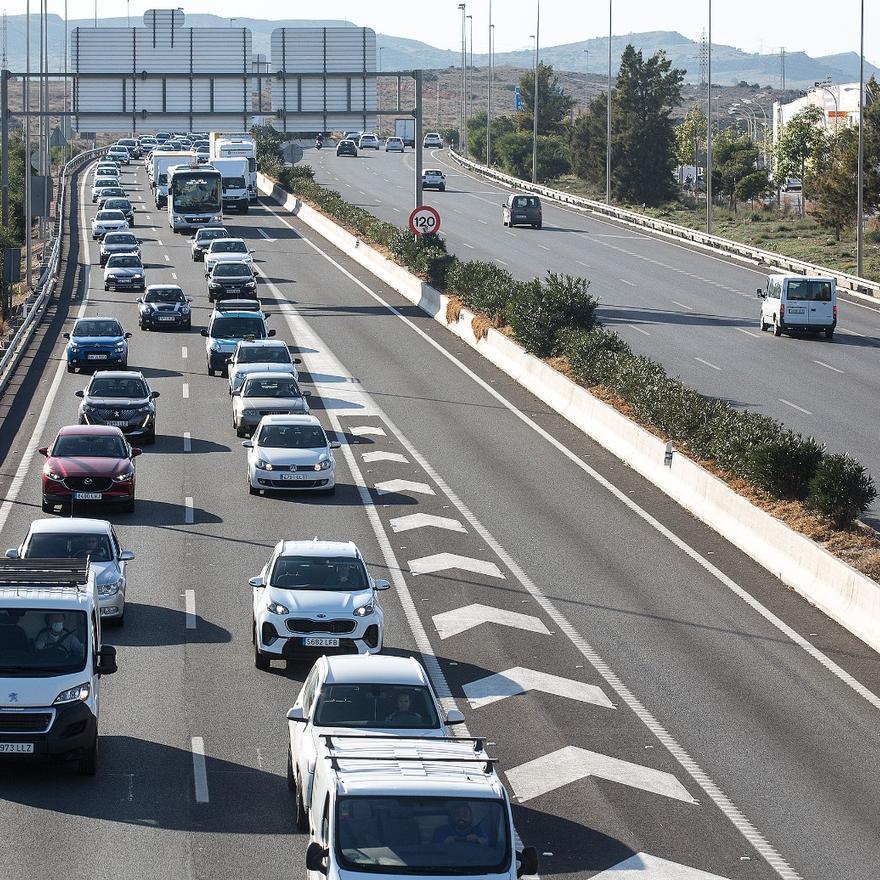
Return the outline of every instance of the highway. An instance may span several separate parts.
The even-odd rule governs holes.
[[[76,393],[88,378],[64,372],[62,333],[78,313],[116,315],[132,333],[130,361],[159,392],[158,441],[138,459],[138,505],[134,514],[105,513],[136,557],[129,567],[125,626],[105,629],[104,641],[118,646],[119,672],[104,684],[98,776],[88,780],[58,769],[3,766],[0,778],[0,879],[19,880],[62,874],[66,880],[199,880],[304,874],[305,836],[296,832],[285,778],[286,714],[309,668],[305,663],[259,672],[252,666],[250,577],[260,571],[277,539],[318,537],[356,541],[374,577],[387,577],[385,650],[420,654],[442,698],[456,700],[472,732],[488,736],[511,795],[519,835],[542,853],[541,877],[622,879],[639,858],[658,877],[686,880],[876,879],[880,853],[880,764],[877,760],[880,658],[683,511],[427,317],[271,203],[226,222],[255,249],[261,298],[278,333],[301,358],[314,412],[341,442],[335,497],[251,497],[245,485],[245,454],[232,429],[225,379],[207,377],[201,330],[210,314],[201,267],[153,204],[139,163],[122,178],[141,203],[138,222],[149,283],[177,281],[194,299],[192,332],[137,331],[135,293],[105,293],[88,225],[94,207],[80,203],[71,213],[73,247],[61,300],[15,400],[5,401],[0,476],[2,547],[16,546],[40,510],[40,447],[76,417]],[[649,239],[565,214],[564,224],[606,234],[608,248],[593,243],[583,254],[607,268],[594,276],[607,311],[611,290],[630,301],[662,273],[647,268],[627,296],[603,280],[620,247],[661,250]],[[783,339],[775,363],[809,353],[854,364],[871,356],[844,336],[832,346]],[[706,295],[695,281],[678,295],[695,307],[746,315],[755,307],[714,286]],[[706,326],[730,329],[745,369],[766,344],[732,332],[745,319],[702,315]],[[826,388],[819,373],[798,389],[837,404],[855,392],[853,372]],[[671,343],[672,311],[653,286],[661,316],[649,332]],[[382,154],[346,166],[348,175],[393,167],[400,159]],[[445,193],[449,206],[500,201],[469,183],[470,195]],[[550,208],[544,235],[516,231],[541,242],[572,240],[552,230],[563,215]],[[745,270],[712,262],[711,275],[734,289]],[[495,253],[512,264],[521,241]],[[509,697],[492,675],[520,683]],[[681,250],[681,263],[692,267],[706,259]],[[683,347],[703,341],[702,334],[677,335]],[[448,223],[450,244],[464,234]],[[321,176],[336,159],[320,157]],[[374,171],[376,192],[389,189]]]
[[[425,191],[425,201],[438,209],[448,249],[462,258],[494,261],[518,278],[527,279],[552,271],[587,277],[600,301],[599,318],[623,337],[635,351],[659,360],[669,372],[701,392],[771,416],[827,444],[832,451],[852,453],[880,480],[880,455],[875,420],[864,415],[876,412],[880,389],[877,361],[880,350],[880,308],[840,296],[838,332],[830,343],[822,337],[779,337],[759,331],[760,304],[754,293],[765,281],[767,274],[618,224],[544,201],[543,230],[502,227],[501,206],[510,189],[467,173],[443,150],[428,150],[424,157],[425,167],[440,167],[447,175],[447,192]],[[336,156],[331,146],[319,151],[306,144],[303,162],[316,168],[316,179],[383,219],[403,227],[413,203],[414,154],[364,150],[357,159]],[[880,528],[880,505],[875,504],[864,519]]]

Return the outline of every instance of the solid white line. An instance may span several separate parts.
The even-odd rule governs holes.
[[[755,333],[744,328],[734,328],[734,329],[749,336],[753,338],[761,338],[760,334]]]
[[[189,383],[183,383],[182,388],[182,395],[183,399],[189,399]]]
[[[181,353],[182,359],[187,359],[188,355],[188,351],[187,346],[182,346]]]
[[[194,524],[194,503],[192,497],[187,496],[185,499],[185,505],[184,520],[185,524]]]
[[[580,265],[586,268],[590,268],[590,266],[584,262],[577,260],[576,262]]]
[[[623,283],[634,287],[636,286],[636,284],[626,279],[622,278],[618,279]]]
[[[837,327],[838,331],[848,335],[856,336],[861,338],[865,338],[865,335],[849,329],[841,327]]]
[[[273,240],[263,229],[259,228],[257,230],[260,235],[265,239],[270,241],[274,241]]]
[[[784,404],[807,415],[813,415],[813,413],[783,398],[777,399]]]
[[[716,365],[701,358],[695,357],[694,359],[704,365],[713,369],[717,371],[721,371],[721,368]]]
[[[818,360],[814,360],[814,363],[839,374],[845,374],[845,371],[840,369]]]
[[[671,301],[672,303],[688,311],[693,311],[693,307],[687,305],[678,301],[672,300]]]
[[[475,248],[474,246],[466,242],[462,242],[463,245],[468,248],[474,250]]]
[[[209,798],[204,743],[203,737],[191,737],[191,745],[193,762],[195,797],[196,803],[209,803]]]
[[[538,244],[537,247],[546,251],[548,251],[550,250],[547,246],[540,244]]]
[[[185,591],[185,628],[192,630],[196,629],[195,594],[194,590],[190,589]]]
[[[505,266],[510,265],[505,261],[504,261],[499,258],[494,258],[495,262]]]
[[[191,452],[191,436],[190,432],[183,432],[183,452]]]
[[[634,330],[644,335],[648,336],[652,335],[649,332],[635,325],[631,324],[630,323],[629,327]]]

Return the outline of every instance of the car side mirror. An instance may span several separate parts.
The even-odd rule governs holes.
[[[131,338],[132,337],[132,333],[131,332],[128,332],[124,333],[124,338],[127,339]]]
[[[300,722],[302,723],[307,721],[303,707],[295,706],[288,710],[286,716],[288,721]]]
[[[300,358],[295,357],[294,359],[293,357],[293,363],[296,364],[302,364],[302,359]]]
[[[302,396],[305,398],[311,397],[312,396],[312,392],[308,390],[304,390],[306,391],[301,391]]]
[[[155,391],[151,391],[150,396],[151,399],[155,399],[159,397],[160,397],[160,393],[161,392],[153,390]]]
[[[131,561],[135,558],[135,553],[129,550],[125,550],[120,553],[119,557],[119,561],[126,562]]]
[[[519,863],[517,870],[517,876],[521,877],[525,875],[534,875],[538,873],[538,852],[535,847],[529,846],[523,848],[517,855],[517,859]]]
[[[141,304],[143,304],[144,301],[143,298],[137,298],[136,301],[136,303]]]
[[[253,448],[253,441],[251,440],[245,440],[241,442],[241,446],[249,449]]]
[[[5,554],[5,558],[15,559],[19,558],[19,552],[17,548],[11,548],[6,550]]]
[[[133,458],[140,456],[143,452],[144,451],[140,448],[134,447],[136,448],[132,448],[130,457]]]
[[[276,331],[273,327],[273,329],[268,330],[268,337],[273,337],[276,335]]]
[[[249,585],[254,588],[260,588],[265,587],[265,582],[263,576],[259,575],[260,576],[253,577],[249,579]]]
[[[117,672],[118,668],[116,659],[117,655],[116,648],[108,645],[101,645],[98,651],[98,655],[96,659],[96,671],[98,675],[108,675]]]
[[[312,841],[309,845],[306,852],[306,870],[327,874],[327,866],[325,861],[329,850],[316,841]]]
[[[390,589],[390,582],[384,579],[378,579],[374,580],[374,590],[380,591],[384,591]]]
[[[200,331],[200,335],[207,338],[208,337],[208,333],[207,329],[203,329]]]
[[[63,335],[63,338],[69,340],[71,337],[69,332],[65,332]]]
[[[187,303],[191,303],[192,302],[192,298],[188,297],[186,297],[186,301]]]
[[[329,448],[332,449],[337,449],[341,448],[341,443],[338,441],[331,441],[329,444]]]
[[[450,709],[446,714],[446,725],[455,725],[464,723],[465,719],[463,713],[456,709]]]
[[[85,394],[83,390],[78,390],[75,392],[75,396],[79,398],[84,398]]]
[[[757,296],[760,298],[764,298],[765,294],[764,290],[760,288],[758,288],[756,292]]]
[[[48,447],[42,447],[38,449],[39,454],[40,454],[47,457],[49,455],[49,451]]]

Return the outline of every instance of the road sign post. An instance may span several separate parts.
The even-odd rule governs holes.
[[[410,231],[416,236],[430,234],[435,234],[439,232],[441,225],[440,216],[436,209],[428,205],[422,205],[413,209],[409,216],[408,223]]]

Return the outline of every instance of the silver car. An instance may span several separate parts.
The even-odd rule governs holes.
[[[104,236],[100,248],[99,260],[101,266],[105,265],[110,256],[117,254],[134,254],[141,257],[141,247],[139,239],[132,233],[127,231],[119,231],[117,232],[107,232]]]
[[[240,390],[232,392],[233,423],[237,436],[242,437],[252,434],[264,416],[279,415],[309,414],[309,407],[306,399],[311,392],[304,392],[300,389],[296,379],[291,374],[272,372],[257,372],[247,376]]]
[[[298,380],[297,364],[301,363],[301,359],[292,357],[287,343],[282,340],[239,341],[228,365],[229,393],[240,390],[245,378],[253,372],[288,373]]]

